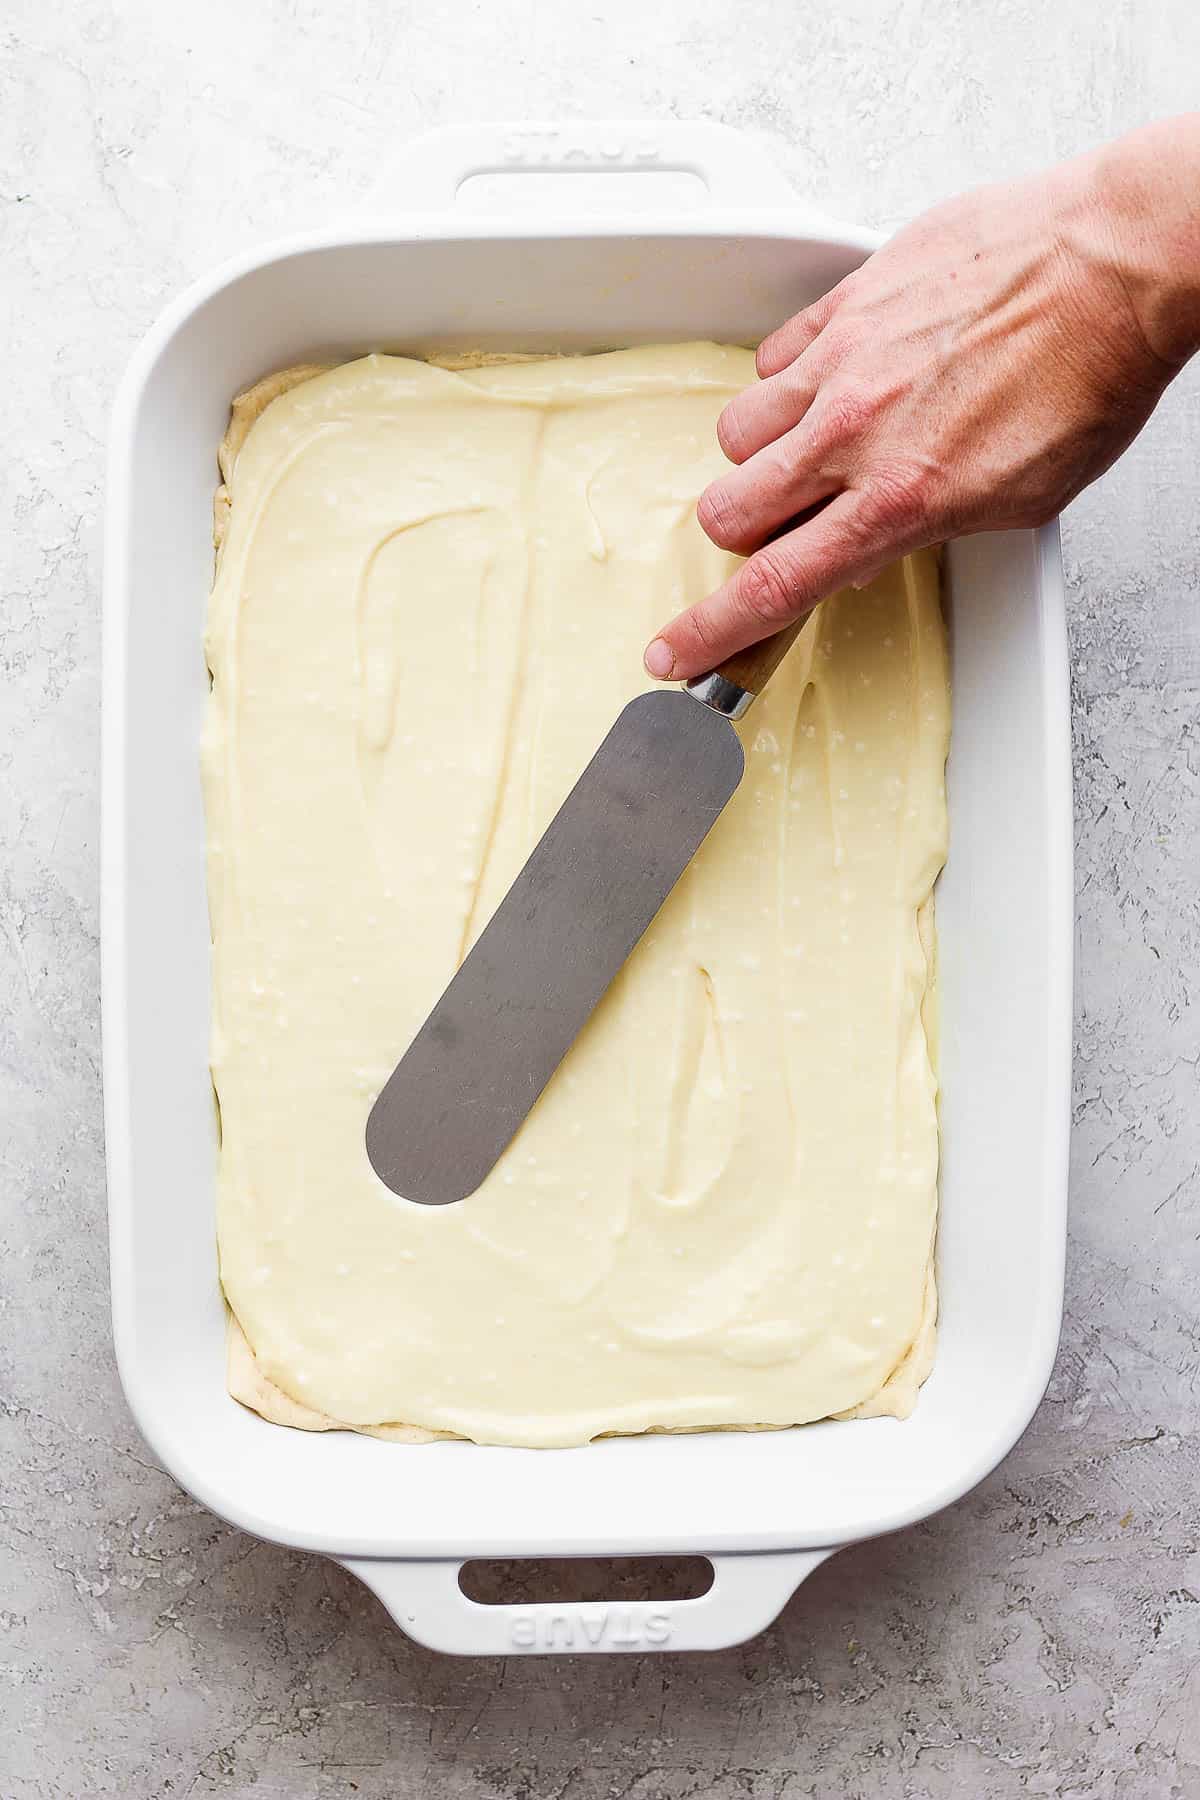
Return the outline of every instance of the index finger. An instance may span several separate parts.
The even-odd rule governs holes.
[[[912,544],[895,542],[895,532],[881,541],[862,493],[847,489],[804,523],[760,549],[719,589],[666,624],[648,648],[645,661],[647,672],[659,679],[687,680],[713,669],[732,654],[775,633],[836,589],[862,581]]]

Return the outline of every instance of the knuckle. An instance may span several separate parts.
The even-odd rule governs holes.
[[[708,656],[714,645],[714,634],[711,620],[705,608],[696,607],[686,614],[681,621],[676,623],[675,634],[677,640],[682,635],[678,626],[683,625],[687,640],[682,646],[686,652],[697,658],[702,659]]]
[[[877,416],[880,404],[879,397],[871,390],[856,383],[843,383],[829,393],[823,408],[821,423],[824,435],[832,441],[845,442],[861,437]]]
[[[860,517],[865,527],[872,531],[905,531],[929,522],[932,518],[935,483],[931,469],[919,464],[892,464],[874,468],[864,489]]]
[[[813,400],[815,385],[811,365],[807,357],[800,357],[773,378],[771,399],[775,410],[790,423],[797,423],[807,412]]]
[[[810,397],[816,385],[817,358],[810,348],[797,357],[774,378],[773,384],[780,393],[791,399],[799,395]]]
[[[738,579],[739,594],[743,608],[756,622],[775,628],[790,620],[796,611],[797,599],[794,585],[785,566],[776,554],[766,549],[745,564]]]
[[[743,510],[720,486],[705,489],[697,504],[697,517],[702,528],[712,541],[723,547],[729,548],[742,541],[746,526]]]
[[[820,350],[823,363],[830,370],[839,370],[859,341],[851,318],[834,317],[820,336]]]
[[[715,638],[708,615],[699,610],[693,617],[692,624],[697,647],[703,653],[709,652],[713,647]]]

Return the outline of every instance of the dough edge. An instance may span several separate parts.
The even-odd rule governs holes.
[[[229,1396],[268,1422],[310,1432],[346,1430],[394,1443],[413,1445],[444,1441],[470,1441],[460,1434],[396,1422],[368,1426],[339,1421],[294,1399],[262,1372],[254,1350],[226,1296],[226,1379]],[[920,1317],[914,1340],[879,1390],[852,1408],[828,1416],[840,1421],[884,1417],[906,1420],[915,1408],[918,1391],[931,1372],[937,1346],[936,1217]],[[221,481],[214,496],[213,541],[218,563],[232,506],[227,486],[239,453],[253,425],[274,399],[341,364],[334,362],[296,364],[267,375],[233,398],[228,428],[217,452]],[[937,1001],[934,899],[932,892],[918,911],[918,929],[926,957],[927,978],[921,1011],[932,1065],[937,1069]],[[452,371],[511,362],[547,360],[551,353],[464,351],[431,354],[422,359]],[[604,1432],[595,1437],[662,1434],[679,1435],[710,1431],[743,1432],[794,1429],[788,1424],[727,1424],[704,1426],[650,1426],[640,1433]]]

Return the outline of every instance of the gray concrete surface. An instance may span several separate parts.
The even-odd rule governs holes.
[[[455,1663],[403,1640],[365,1591],[337,1569],[251,1541],[217,1522],[180,1492],[136,1438],[113,1373],[107,1318],[98,1026],[97,827],[98,589],[104,434],[112,386],[134,342],[168,297],[218,257],[355,200],[385,146],[441,120],[518,116],[711,116],[745,128],[835,211],[888,225],[963,184],[1029,169],[1157,113],[1195,104],[1200,18],[1190,0],[856,0],[803,9],[768,0],[417,5],[383,0],[9,1],[0,16],[0,336],[4,429],[0,721],[0,1161],[3,1172],[3,1340],[0,1344],[0,1797],[117,1795],[142,1800],[223,1794],[275,1800],[618,1800],[1037,1795],[1083,1800],[1200,1796],[1200,1578],[1195,1420],[1200,1352],[1200,911],[1200,506],[1200,380],[1182,379],[1140,442],[1065,521],[1074,658],[1080,968],[1069,1300],[1061,1353],[1048,1398],[1018,1450],[973,1496],[925,1528],[836,1557],[805,1586],[773,1631],[741,1650],[708,1658]]]

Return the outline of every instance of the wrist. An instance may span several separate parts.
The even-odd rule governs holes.
[[[1200,113],[1162,121],[1113,142],[1090,157],[1089,183],[1112,261],[1140,335],[1153,357],[1173,371],[1200,348]]]

